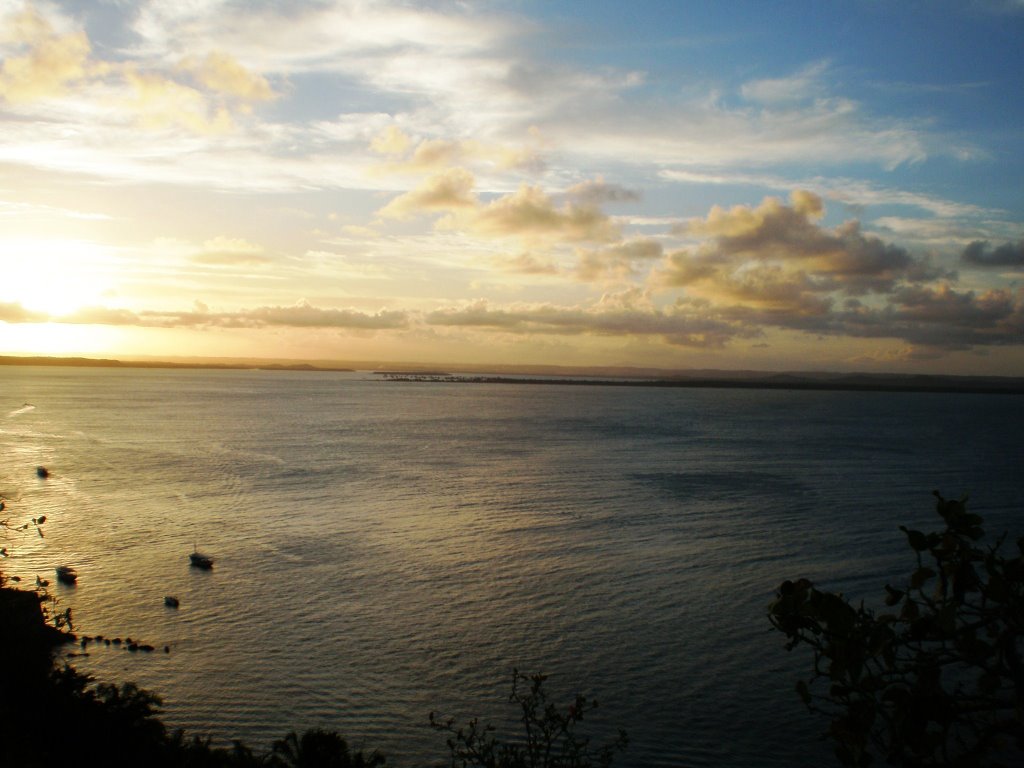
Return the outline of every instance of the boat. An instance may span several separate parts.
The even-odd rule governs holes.
[[[197,551],[193,551],[189,556],[191,566],[206,570],[211,570],[213,567],[213,560],[212,558]]]
[[[63,565],[55,568],[58,581],[66,584],[75,584],[77,581],[77,572],[72,566]]]
[[[167,607],[178,608],[180,604],[178,598],[171,596],[164,596],[164,602]]]

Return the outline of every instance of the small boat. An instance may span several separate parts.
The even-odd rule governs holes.
[[[77,573],[75,569],[70,566],[63,565],[56,567],[56,577],[61,583],[68,584],[75,584],[77,581]]]
[[[165,606],[174,608],[178,608],[180,603],[177,597],[171,596],[164,596],[164,602]]]
[[[206,570],[211,570],[213,567],[213,560],[212,558],[197,551],[193,551],[189,556],[191,566]]]

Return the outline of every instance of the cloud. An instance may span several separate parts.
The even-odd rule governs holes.
[[[677,233],[698,239],[698,245],[666,254],[659,269],[654,272],[649,283],[657,289],[682,289],[688,297],[707,301],[709,316],[741,328],[775,328],[820,336],[892,339],[945,350],[1020,344],[1024,334],[1024,295],[1006,290],[958,291],[953,285],[957,275],[882,239],[863,233],[858,222],[852,220],[831,229],[820,224],[824,211],[820,198],[807,193],[793,193],[788,205],[775,198],[766,198],[759,206],[713,207],[707,216],[677,226]],[[1016,263],[1017,248],[1011,242],[994,250],[979,242],[965,249],[965,259]]]
[[[851,207],[894,205],[915,207],[942,218],[979,216],[990,212],[976,205],[958,202],[930,195],[882,186],[864,180],[845,177],[826,177],[791,178],[777,175],[722,169],[712,171],[665,169],[658,172],[658,177],[675,182],[702,185],[741,185],[780,190],[803,189]]]
[[[58,34],[48,21],[30,7],[20,13],[0,21],[7,26],[5,33],[6,41],[23,51],[23,55],[6,57],[0,69],[0,96],[12,103],[24,103],[63,94],[67,86],[85,78],[90,72],[89,58],[91,47],[85,32]]]
[[[719,92],[709,85],[706,90],[694,89],[694,95],[666,104],[649,102],[640,96],[601,100],[563,111],[554,122],[545,121],[545,135],[579,158],[654,167],[667,171],[746,169],[766,169],[789,163],[804,167],[839,167],[862,163],[894,169],[902,165],[921,162],[934,155],[951,155],[961,160],[976,156],[978,152],[958,138],[934,136],[927,122],[871,115],[861,104],[838,95],[786,103],[766,105]]]
[[[520,138],[543,128],[545,158],[561,174],[573,163],[684,172],[694,168],[722,169],[737,161],[747,168],[765,168],[790,160],[817,166],[866,162],[890,167],[953,149],[959,142],[933,134],[927,122],[872,116],[863,106],[828,92],[829,69],[813,62],[783,81],[816,80],[826,91],[820,98],[768,107],[752,99],[766,84],[748,83],[747,93],[717,93],[720,83],[700,83],[687,74],[671,84],[673,98],[646,88],[644,74],[612,67],[586,68],[560,63],[558,49],[539,50],[540,23],[471,4],[428,6],[398,2],[356,3],[334,1],[294,4],[180,3],[150,0],[131,11],[76,9],[76,21],[119,21],[124,25],[97,33],[95,52],[118,51],[95,65],[108,68],[106,76],[63,81],[77,91],[77,101],[62,104],[57,118],[73,122],[82,139],[75,148],[66,146],[66,126],[58,121],[32,127],[42,132],[24,140],[6,139],[9,155],[24,158],[40,134],[62,150],[33,153],[51,167],[84,171],[121,179],[135,177],[254,189],[307,189],[311,186],[370,188],[363,172],[374,159],[422,173],[462,164],[484,179],[475,162],[494,170],[538,171],[543,167],[539,140],[519,147]],[[212,137],[205,145],[185,140],[146,146],[129,130],[135,126],[170,134],[170,130]],[[239,119],[269,98],[277,82],[287,82],[273,123]],[[224,152],[227,134],[244,137],[244,145]],[[391,138],[378,137],[386,120],[394,122]],[[508,188],[484,180],[491,190]],[[324,126],[342,129],[330,136]]]
[[[198,134],[222,134],[230,131],[234,124],[229,110],[225,107],[212,105],[202,92],[155,73],[140,72],[128,67],[124,73],[125,79],[134,91],[134,97],[127,102],[142,127],[154,130],[169,128],[183,128]]]
[[[577,249],[578,261],[575,272],[577,278],[582,281],[619,280],[634,277],[639,273],[638,264],[643,264],[660,258],[664,252],[660,242],[646,237],[622,242],[602,249]]]
[[[0,322],[9,323],[32,323],[47,322],[49,318],[46,314],[29,310],[25,308],[19,303],[6,303],[0,302]]]
[[[1017,242],[1007,242],[994,248],[993,249],[988,241],[973,241],[962,251],[961,258],[964,263],[979,267],[1016,267],[1020,268],[1024,267],[1024,239]]]
[[[710,316],[700,304],[681,302],[662,310],[648,307],[619,306],[563,307],[548,305],[523,306],[493,309],[482,299],[463,306],[447,308],[430,313],[424,319],[428,325],[451,327],[487,329],[514,334],[543,334],[641,337],[655,336],[674,346],[699,347],[719,347],[736,336],[749,337],[757,335],[758,331],[733,324]]]
[[[389,330],[405,328],[409,322],[406,312],[381,310],[374,315],[353,310],[322,309],[303,303],[291,307],[263,307],[233,316],[229,316],[229,321],[236,322],[247,327],[277,326],[314,328],[335,328],[359,330]]]
[[[741,86],[740,94],[749,101],[770,105],[777,105],[798,102],[822,95],[825,91],[820,77],[828,71],[829,62],[816,62],[793,74],[785,77],[749,81]]]
[[[566,194],[568,198],[580,204],[595,206],[610,202],[636,202],[641,199],[641,195],[638,191],[632,190],[620,185],[606,183],[602,176],[598,178],[581,183],[569,188]]]
[[[431,176],[418,187],[394,198],[376,213],[383,218],[404,219],[422,213],[449,212],[435,224],[437,229],[459,230],[489,237],[516,237],[528,240],[546,240],[560,242],[607,242],[616,240],[620,235],[619,228],[598,206],[597,201],[630,196],[627,191],[599,182],[574,188],[567,196],[568,200],[560,205],[539,187],[523,184],[514,192],[483,202],[475,195],[475,176],[463,167],[448,168]]]
[[[462,143],[440,139],[423,140],[417,145],[408,164],[414,168],[426,169],[449,166],[459,161],[466,153],[466,148]]]
[[[908,287],[896,293],[890,306],[880,311],[863,310],[841,319],[843,332],[849,334],[900,338],[912,343],[950,350],[990,346],[1019,345],[1024,337],[1024,297],[1006,290],[995,290],[979,293],[972,291],[960,292],[947,285],[936,287]]]
[[[378,215],[385,218],[395,218],[402,219],[423,212],[449,211],[464,208],[475,208],[477,202],[473,189],[476,181],[470,172],[462,168],[452,168],[430,177],[420,187],[395,198],[378,211]]]
[[[802,271],[791,272],[774,265],[757,264],[749,268],[741,269],[724,276],[718,284],[716,294],[749,306],[755,306],[800,317],[825,315],[833,305],[831,299],[821,295],[821,287],[814,279]]]
[[[570,201],[560,206],[538,187],[523,184],[516,192],[506,195],[442,221],[438,225],[449,228],[463,229],[479,234],[495,237],[518,237],[528,239],[547,239],[565,242],[607,242],[619,238],[619,229],[595,204],[580,204]]]
[[[411,143],[410,138],[396,126],[392,125],[384,129],[385,130],[373,138],[371,142],[371,149],[375,152],[386,155],[400,155],[405,153]]]
[[[112,326],[169,327],[175,327],[175,323],[165,321],[167,316],[154,313],[138,313],[125,309],[101,307],[84,307],[68,315],[53,319],[66,324],[77,325],[82,324]],[[179,325],[194,325],[183,322]],[[162,320],[155,320],[158,316]]]
[[[272,259],[264,253],[263,248],[240,238],[232,238],[219,236],[204,243],[201,251],[192,255],[189,259],[196,263],[210,265],[241,265],[248,264],[252,265],[269,263]]]
[[[508,271],[524,274],[537,275],[553,275],[561,273],[559,269],[550,259],[539,257],[530,253],[522,253],[512,258],[495,260],[498,266]]]
[[[437,138],[422,139],[414,146],[411,138],[398,127],[391,125],[373,137],[369,146],[375,153],[388,156],[389,160],[380,169],[392,173],[419,173],[435,171],[458,165],[476,163],[503,170],[521,170],[538,171],[544,166],[535,146],[513,147],[502,144],[490,144],[473,140],[457,140]]]
[[[203,60],[190,57],[183,60],[179,66],[182,70],[192,73],[198,81],[211,91],[245,102],[267,101],[276,97],[275,92],[265,78],[248,70],[227,53],[212,50]]]
[[[190,312],[134,312],[127,310],[96,307],[82,309],[70,315],[59,318],[59,322],[73,324],[93,324],[169,328],[183,327],[200,328],[264,328],[268,327],[319,328],[368,331],[402,329],[408,325],[409,315],[403,311],[382,310],[374,314],[348,309],[326,309],[315,307],[304,301],[292,306],[267,306],[235,312],[209,312],[201,302]]]
[[[202,58],[185,57],[174,69],[159,61],[96,59],[88,35],[82,30],[57,33],[54,22],[70,27],[71,21],[62,17],[46,18],[32,8],[6,18],[5,43],[18,53],[6,56],[0,69],[0,97],[29,110],[34,101],[63,99],[61,112],[47,114],[48,122],[57,113],[64,118],[98,120],[120,125],[127,119],[147,129],[183,128],[199,134],[223,133],[233,128],[232,112],[249,112],[252,103],[270,100],[276,96],[267,79],[248,70],[229,54],[215,49]],[[177,81],[176,74],[189,73],[200,88]]]
[[[775,197],[767,197],[758,207],[736,206],[727,210],[715,205],[705,218],[692,220],[676,227],[676,234],[709,239],[696,253],[685,252],[670,255],[657,279],[667,285],[684,286],[703,281],[712,289],[735,286],[737,270],[750,269],[750,263],[770,264],[789,273],[808,290],[825,293],[838,290],[854,295],[889,291],[903,281],[925,281],[953,275],[931,265],[926,259],[914,257],[905,249],[862,232],[857,221],[849,221],[831,230],[817,223],[825,215],[821,197],[807,191],[798,190],[792,193],[789,206]]]
[[[757,241],[786,240],[791,244],[799,239],[817,240],[818,233],[811,221],[822,218],[824,208],[820,197],[806,190],[796,190],[791,195],[791,205],[787,206],[778,198],[768,197],[756,208],[740,205],[727,210],[715,205],[705,219],[694,219],[678,228],[678,233],[715,237],[732,244],[733,249],[757,245]]]

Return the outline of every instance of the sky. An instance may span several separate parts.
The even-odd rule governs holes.
[[[845,0],[841,2],[534,1],[454,2],[315,0],[0,0],[0,354],[369,360],[467,364],[864,371],[1024,376],[1024,0]]]

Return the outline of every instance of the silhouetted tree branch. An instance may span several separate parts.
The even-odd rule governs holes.
[[[813,652],[813,674],[797,683],[797,692],[810,710],[830,718],[829,734],[843,765],[866,766],[879,756],[889,763],[906,766],[1011,766],[1024,761],[1024,639],[1024,537],[1016,542],[1015,552],[1003,554],[1005,535],[989,546],[983,545],[982,517],[967,512],[966,499],[946,500],[936,491],[937,510],[946,527],[928,534],[901,526],[917,562],[905,586],[885,586],[884,613],[853,605],[840,594],[821,591],[806,579],[782,582],[768,615],[773,626],[787,636],[786,649],[806,644]]]
[[[454,719],[439,719],[435,713],[430,713],[430,724],[435,729],[450,734],[446,740],[450,755],[452,768],[606,768],[611,765],[615,754],[628,744],[626,733],[620,730],[613,742],[591,749],[590,737],[578,732],[577,725],[584,720],[585,713],[597,707],[598,702],[577,694],[572,704],[563,709],[548,700],[543,685],[548,677],[540,674],[527,676],[514,669],[512,690],[509,701],[518,705],[523,729],[522,739],[515,741],[500,741],[495,734],[495,727],[472,718],[465,726],[457,726]]]

